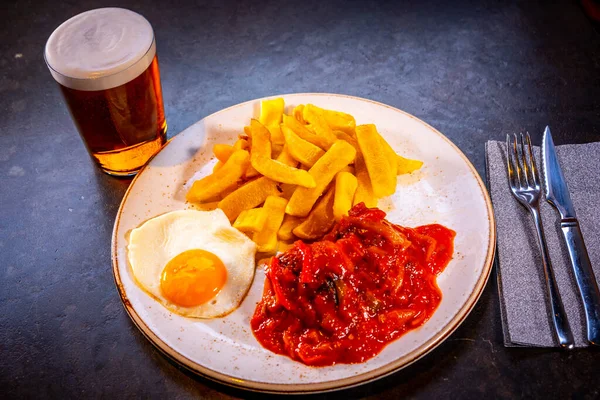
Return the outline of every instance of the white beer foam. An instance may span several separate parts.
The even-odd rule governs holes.
[[[45,58],[51,73],[58,83],[71,88],[88,91],[109,89],[127,83],[144,72],[151,63],[156,53],[153,29],[148,21],[142,16],[132,11],[120,8],[100,8],[76,15],[59,26],[50,36],[45,46]]]

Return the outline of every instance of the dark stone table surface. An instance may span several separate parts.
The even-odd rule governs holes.
[[[170,138],[203,117],[228,106],[268,95],[297,92],[324,92],[348,94],[372,99],[400,108],[430,123],[458,145],[484,177],[484,142],[490,139],[504,139],[507,133],[529,131],[538,143],[544,126],[550,123],[557,144],[595,141],[600,139],[600,34],[578,2],[418,1],[407,3],[392,1],[208,2],[124,0],[118,4],[144,14],[155,28]],[[63,21],[79,12],[116,3],[99,0],[52,2],[31,1],[3,2],[0,32],[0,324],[0,398],[94,398],[99,397],[214,398],[261,397],[189,375],[163,357],[139,332],[125,313],[113,280],[110,256],[110,239],[117,207],[131,180],[114,178],[101,173],[92,165],[42,57],[47,36]],[[384,398],[598,398],[600,394],[600,352],[588,349],[569,352],[539,349],[511,349],[503,348],[495,270],[477,306],[456,332],[431,353],[413,365],[382,380],[328,396]]]

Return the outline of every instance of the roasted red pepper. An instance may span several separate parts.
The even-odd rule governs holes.
[[[385,213],[378,209],[368,209],[362,203],[357,205],[320,241],[308,244],[299,241],[288,251],[271,259],[267,269],[267,276],[262,300],[257,306],[251,325],[255,336],[263,346],[276,353],[285,355],[309,365],[322,366],[338,363],[358,363],[374,357],[389,343],[405,333],[422,325],[433,313],[441,301],[441,293],[436,282],[436,277],[452,259],[455,232],[440,225],[428,225],[415,228],[406,228],[394,225],[385,220]]]

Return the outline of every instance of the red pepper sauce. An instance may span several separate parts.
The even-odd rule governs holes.
[[[265,348],[309,365],[324,366],[339,363],[359,363],[374,357],[389,343],[407,332],[420,326],[431,317],[441,301],[441,294],[435,279],[452,258],[455,232],[440,225],[428,225],[415,228],[406,228],[394,225],[385,220],[386,213],[376,208],[368,209],[362,203],[357,205],[320,241],[309,244],[298,241],[286,252],[271,259],[267,268],[263,298],[257,306],[251,324],[255,337]]]

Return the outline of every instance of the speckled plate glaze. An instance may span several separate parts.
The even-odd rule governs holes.
[[[354,97],[329,94],[295,94],[283,96],[287,107],[310,103],[326,108],[340,110],[354,115],[358,124],[375,123],[379,131],[399,154],[424,161],[424,167],[416,173],[399,177],[397,193],[380,201],[379,206],[387,212],[389,221],[406,226],[440,223],[456,231],[454,258],[437,280],[444,297],[440,306],[430,320],[420,328],[410,332],[389,345],[376,357],[362,364],[333,366],[321,368],[309,367],[285,357],[274,354],[261,347],[252,334],[249,322],[262,293],[265,273],[258,267],[252,287],[239,308],[227,317],[210,320],[187,319],[171,313],[135,285],[127,259],[126,246],[128,232],[150,218],[172,210],[189,208],[184,199],[187,188],[195,180],[211,172],[215,160],[211,152],[214,143],[233,143],[251,117],[258,115],[260,99],[233,106],[206,117],[173,138],[134,179],[124,197],[116,218],[112,241],[112,258],[115,281],[128,314],[148,339],[166,355],[193,372],[226,384],[256,391],[298,393],[328,391],[357,385],[382,377],[410,364],[436,347],[456,329],[472,309],[483,290],[491,269],[495,246],[495,223],[490,200],[484,185],[474,168],[461,151],[444,136],[426,123],[402,111],[380,103]]]

